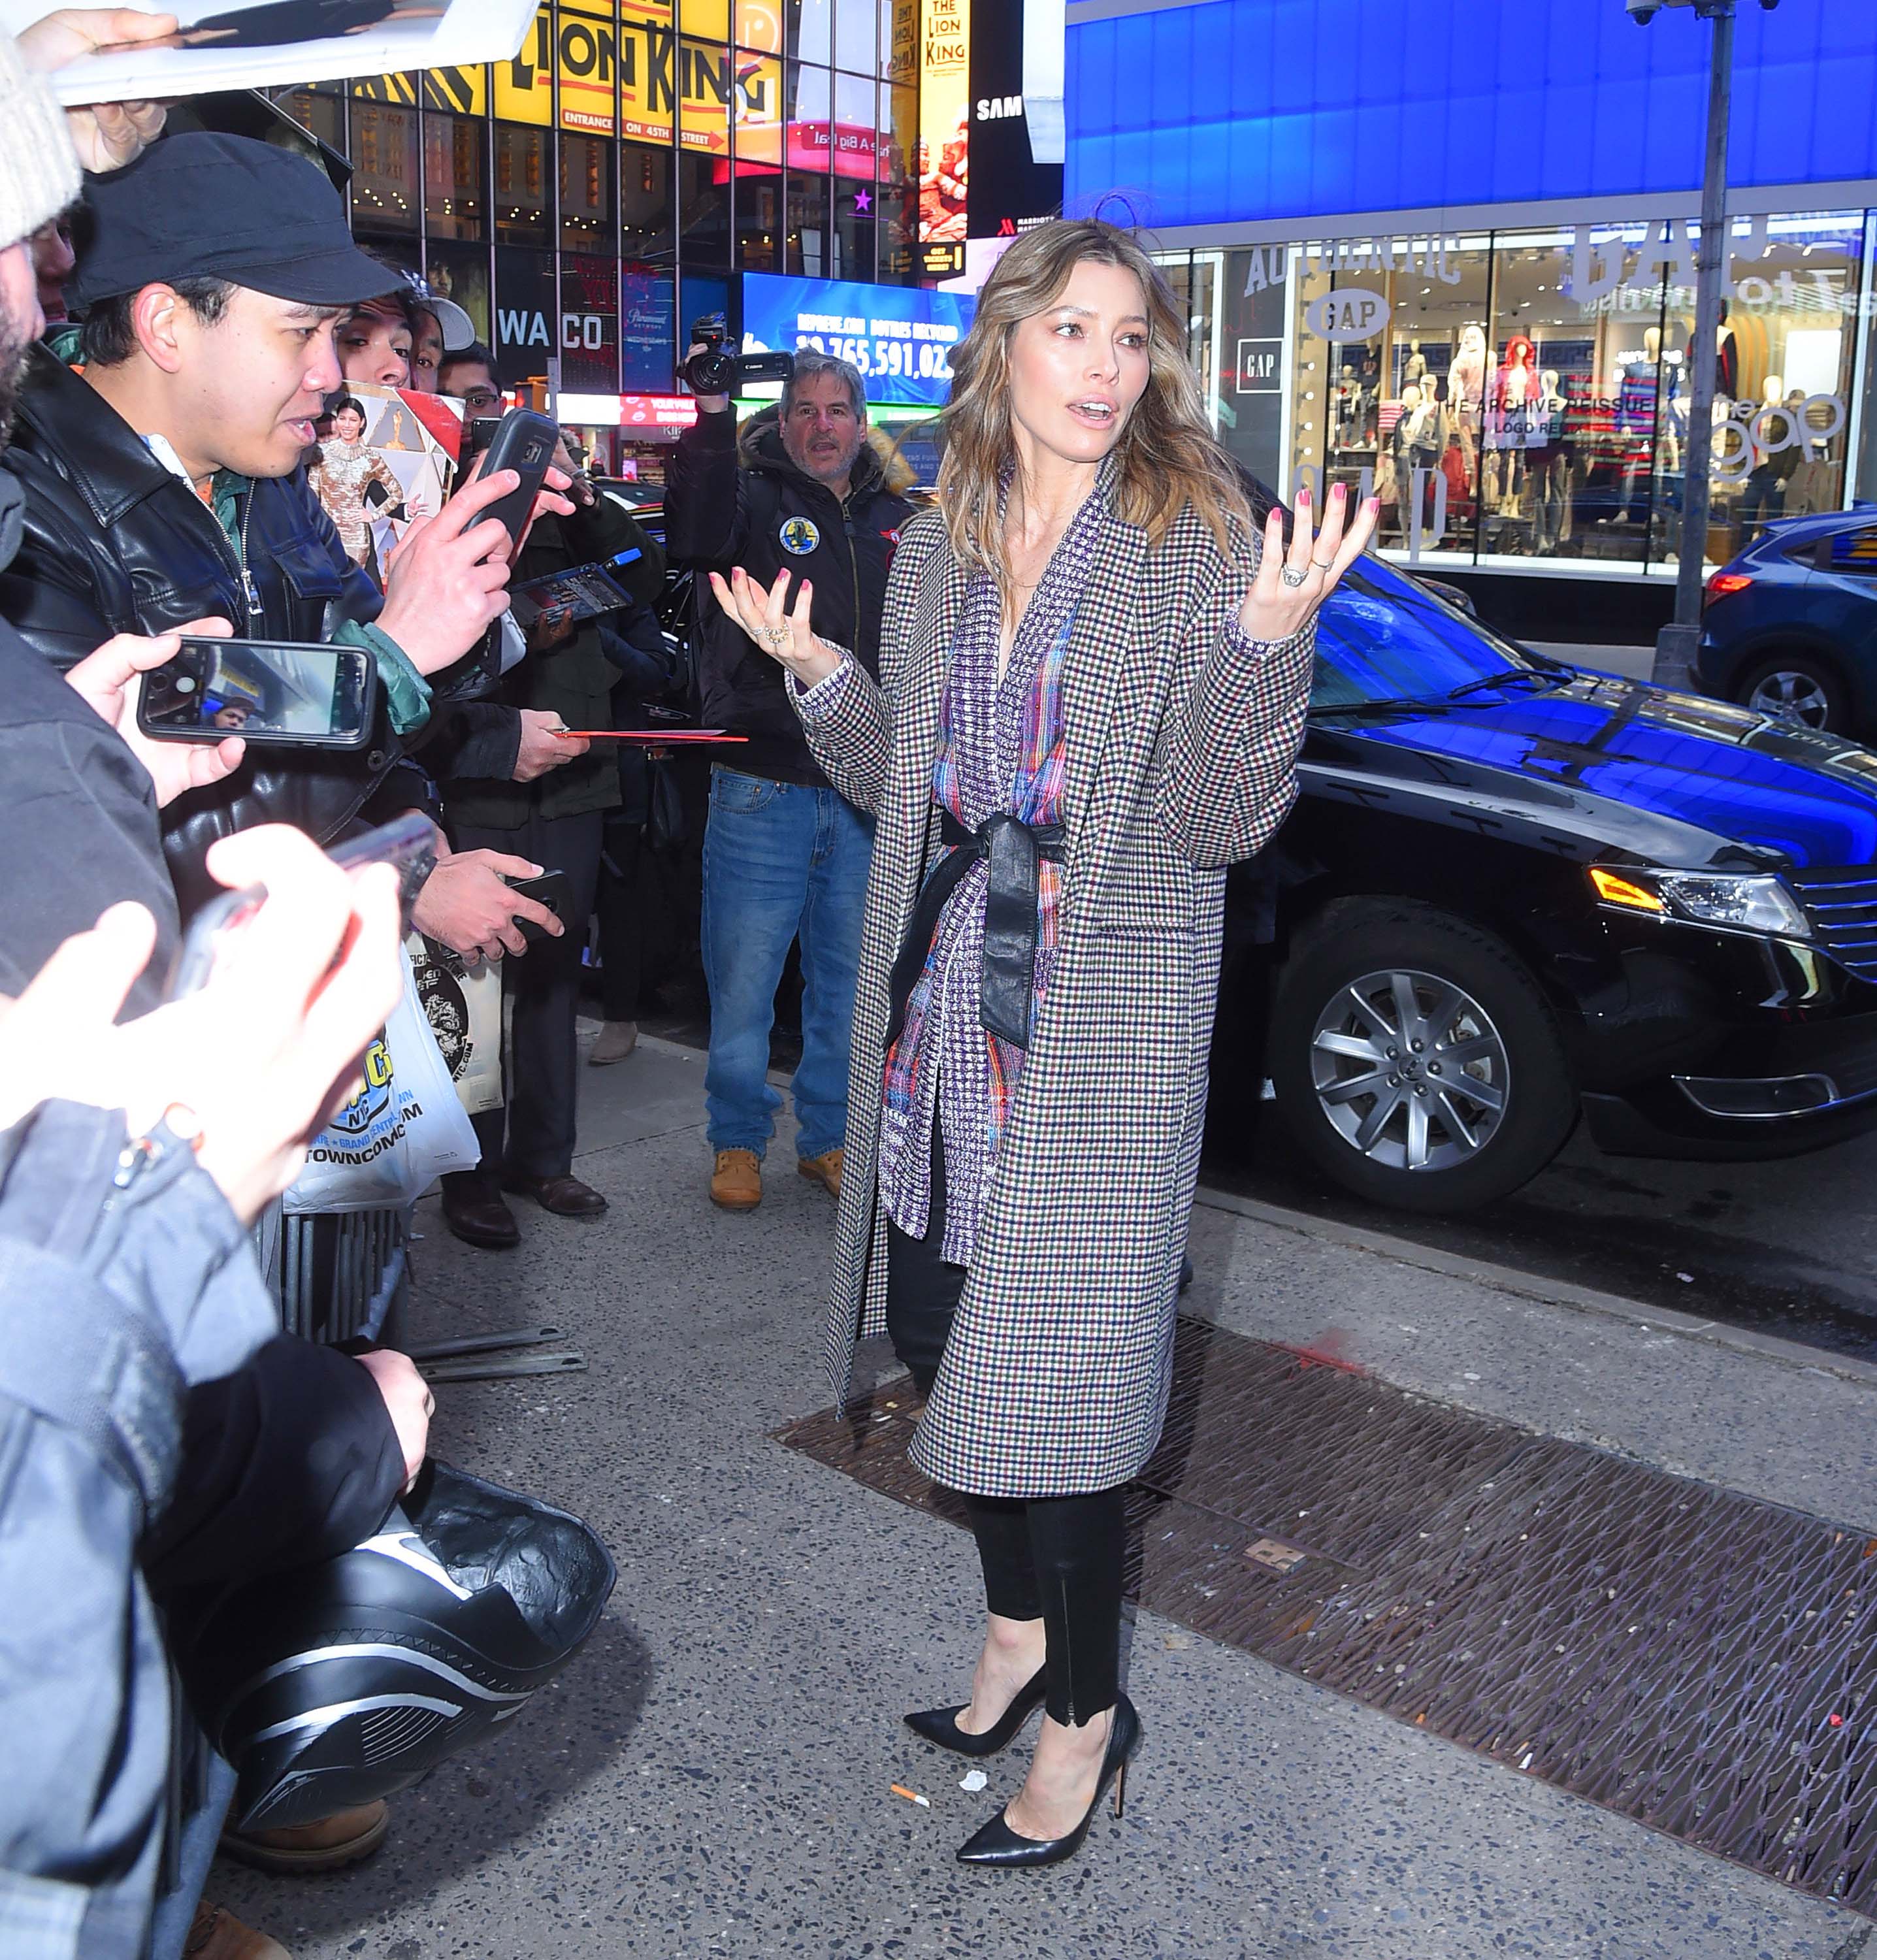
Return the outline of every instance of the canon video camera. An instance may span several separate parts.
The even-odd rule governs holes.
[[[787,382],[794,371],[793,355],[785,352],[739,355],[727,348],[728,330],[726,315],[720,313],[705,316],[692,323],[691,342],[703,343],[704,351],[689,356],[682,366],[682,377],[693,393],[700,396],[734,396],[752,382]]]

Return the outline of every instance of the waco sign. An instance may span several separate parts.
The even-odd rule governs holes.
[[[1384,295],[1366,288],[1341,286],[1309,303],[1304,316],[1309,329],[1333,342],[1362,342],[1379,332],[1391,319],[1391,305]]]

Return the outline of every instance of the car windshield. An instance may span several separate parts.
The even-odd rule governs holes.
[[[1405,574],[1372,555],[1364,555],[1349,571],[1320,612],[1311,707],[1317,711],[1398,700],[1439,701],[1498,674],[1552,672],[1525,651],[1462,614]]]

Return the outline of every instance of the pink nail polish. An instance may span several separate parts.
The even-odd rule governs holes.
[[[1333,498],[1340,502],[1344,499],[1345,494],[1344,486],[1339,483],[1332,487],[1331,494]]]

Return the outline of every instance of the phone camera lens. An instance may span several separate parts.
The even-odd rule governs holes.
[[[173,686],[175,692],[180,694],[190,694],[196,690],[197,683],[193,677],[187,675],[178,675],[173,679]]]

